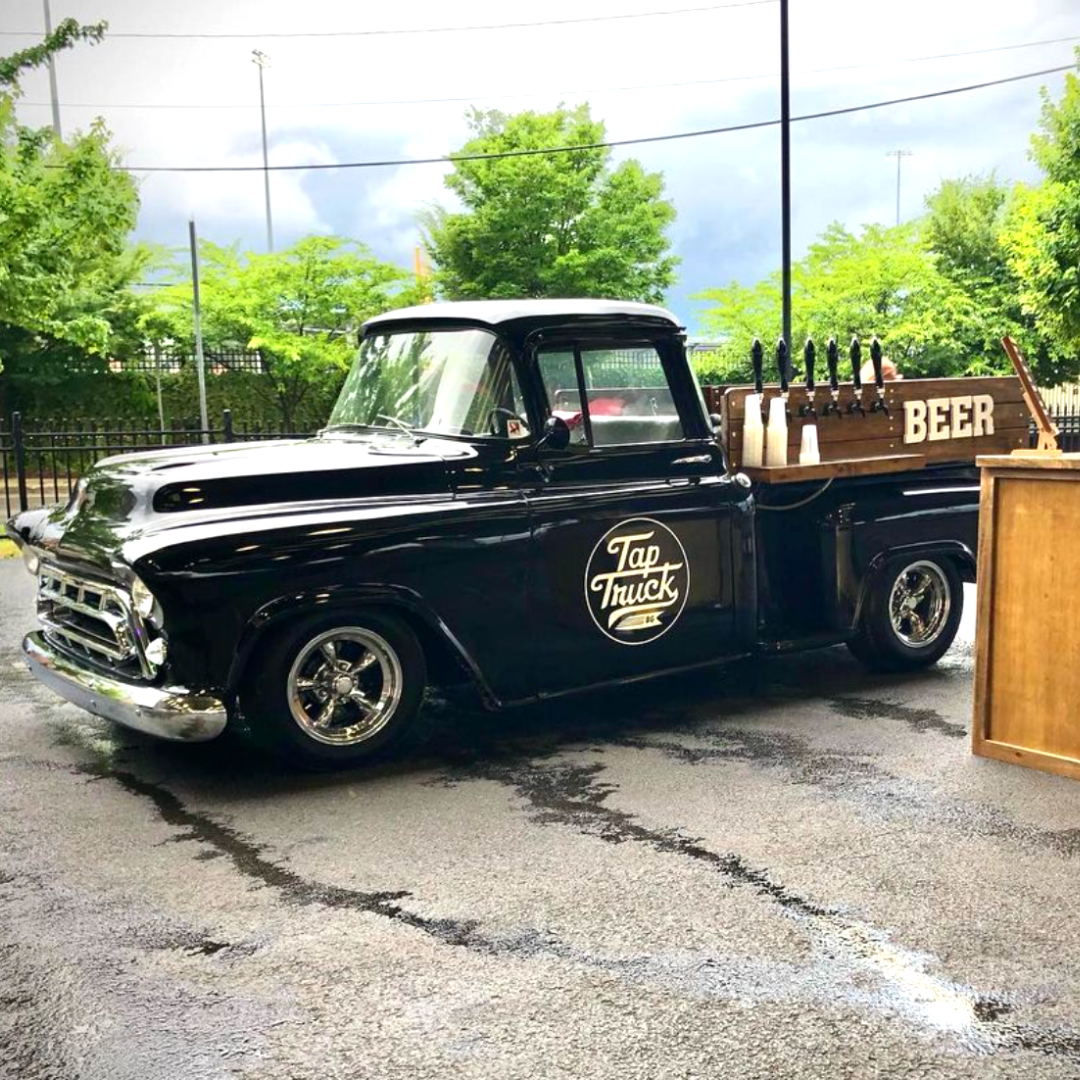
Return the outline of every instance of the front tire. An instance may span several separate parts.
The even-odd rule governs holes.
[[[880,671],[909,671],[931,666],[941,658],[951,645],[957,632],[963,611],[963,586],[958,572],[951,560],[939,556],[917,557],[906,556],[889,559],[871,582],[863,608],[856,637],[848,643],[849,650],[870,669]]]
[[[241,689],[240,703],[248,731],[257,743],[289,762],[313,769],[348,768],[378,758],[401,746],[415,732],[426,685],[426,666],[423,652],[412,630],[403,621],[380,612],[311,616],[275,634],[255,659]]]

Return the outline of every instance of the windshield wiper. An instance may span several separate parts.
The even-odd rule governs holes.
[[[396,417],[385,414],[376,414],[376,419],[381,420],[385,420],[396,426],[409,435],[415,437],[413,429],[403,421]]]

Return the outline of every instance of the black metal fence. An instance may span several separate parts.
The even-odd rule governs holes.
[[[25,422],[19,413],[13,414],[9,425],[0,424],[0,502],[6,519],[19,510],[66,501],[79,478],[98,460],[112,455],[187,446],[282,438],[304,433],[280,431],[258,425],[235,425],[230,409],[222,412],[220,427],[202,428],[198,421],[181,422],[164,429],[156,421],[127,421],[103,419],[97,422],[76,422],[52,419],[31,423]]]
[[[174,375],[196,362],[191,348],[153,348],[148,346],[141,352],[133,356],[112,358],[107,360],[73,358],[69,363],[70,370],[78,372],[98,372],[103,369],[110,373],[133,372],[163,376]],[[220,375],[229,372],[237,372],[249,374],[265,374],[266,367],[262,354],[258,350],[236,349],[208,349],[204,354],[205,368],[207,375]]]
[[[99,422],[76,422],[52,419],[30,424],[15,412],[7,426],[0,420],[0,501],[5,519],[20,510],[66,501],[78,479],[98,460],[112,455],[175,447],[283,438],[306,433],[282,431],[256,424],[247,426],[234,424],[230,409],[223,411],[220,426],[203,429],[198,421],[182,422],[164,429],[154,421],[124,421],[103,419]],[[1059,447],[1066,452],[1080,452],[1080,415],[1058,414],[1052,416],[1059,429]],[[627,365],[632,367],[638,358],[626,356]],[[1032,446],[1036,438],[1032,428]]]
[[[1064,415],[1051,413],[1051,417],[1058,428],[1058,447],[1066,452],[1080,452],[1080,415]]]

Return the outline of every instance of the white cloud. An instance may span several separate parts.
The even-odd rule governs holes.
[[[271,55],[266,86],[273,161],[339,161],[441,154],[465,140],[464,103],[323,108],[315,103],[498,94],[531,95],[476,103],[510,110],[589,98],[614,139],[767,119],[779,112],[775,79],[602,93],[599,87],[735,78],[777,71],[777,9],[770,5],[634,20],[517,30],[375,38],[257,39],[257,31],[367,29],[561,18],[681,6],[664,0],[549,0],[540,7],[486,0],[417,0],[407,5],[375,5],[329,0],[302,9],[284,0],[193,0],[169,5],[130,0],[53,0],[53,17],[107,18],[117,30],[251,31],[251,40],[117,40],[65,54],[59,64],[61,98],[70,103],[238,104],[245,108],[186,110],[102,110],[133,163],[260,163],[257,82],[249,51],[256,45]],[[1065,44],[904,64],[899,59],[1080,34],[1076,0],[984,0],[979,4],[908,0],[901,6],[863,0],[802,0],[792,8],[793,111],[798,114],[923,92],[1069,62],[1072,48]],[[1027,141],[1039,113],[1037,81],[799,125],[794,136],[795,242],[798,251],[829,221],[892,220],[896,166],[884,154],[900,146],[915,152],[904,164],[904,209],[911,215],[942,176],[997,169],[1005,177],[1031,177]],[[649,168],[663,170],[680,216],[672,235],[685,264],[671,304],[689,316],[688,293],[735,276],[750,280],[772,269],[779,260],[778,136],[771,130],[627,148]],[[309,231],[334,230],[367,242],[381,255],[408,264],[417,238],[415,211],[426,202],[449,199],[440,165],[273,175],[275,230],[281,243]],[[141,236],[181,243],[187,212],[196,211],[205,236],[262,246],[262,185],[257,174],[153,176],[144,180]],[[40,0],[2,0],[0,27],[39,26]],[[27,80],[27,99],[46,101],[48,84],[42,73]],[[64,123],[86,122],[92,111],[69,108]],[[23,114],[46,123],[49,110],[26,107]],[[855,69],[814,73],[812,69],[847,65]],[[1056,91],[1061,77],[1043,79]]]

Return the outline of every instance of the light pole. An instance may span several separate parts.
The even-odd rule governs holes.
[[[258,69],[263,162],[267,248],[268,252],[273,252],[274,248],[271,207],[267,135],[263,71],[265,67],[269,66],[269,59],[264,53],[257,49],[252,49],[252,58]]]
[[[51,51],[47,60],[47,66],[50,89],[52,116],[52,123],[55,135],[58,140],[62,138],[55,63]],[[49,0],[43,0],[44,18],[46,37],[52,36],[52,27]]]
[[[792,308],[791,285],[791,188],[790,165],[790,94],[788,0],[780,0],[780,38],[781,60],[780,65],[781,127],[781,188],[782,210],[782,336],[787,345],[790,357]]]
[[[903,158],[913,156],[912,150],[898,149],[889,152],[884,156],[889,157],[896,157],[897,162],[896,183],[896,225],[899,226],[901,220],[900,207],[901,185],[901,163]]]

